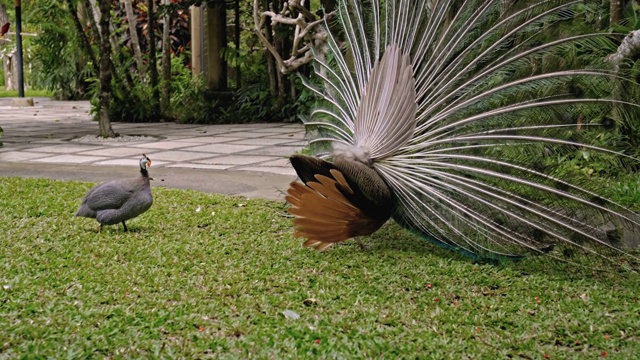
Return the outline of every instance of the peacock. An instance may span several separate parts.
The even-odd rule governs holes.
[[[585,14],[584,1],[454,0],[404,0],[368,1],[342,0],[323,26],[327,41],[314,49],[314,77],[304,78],[305,84],[319,99],[318,106],[303,120],[310,140],[309,154],[295,154],[289,159],[300,180],[291,183],[286,197],[295,227],[295,236],[305,238],[304,246],[322,250],[345,240],[374,233],[390,219],[438,245],[479,260],[521,259],[534,254],[550,254],[557,245],[572,251],[581,249],[600,255],[609,250],[619,251],[621,239],[637,236],[640,225],[639,216],[608,198],[602,170],[590,168],[594,163],[609,163],[613,172],[629,172],[638,167],[637,158],[623,151],[624,141],[617,128],[630,121],[639,104],[623,97],[627,86],[637,86],[603,60],[602,49],[615,48],[614,40],[605,34],[567,34],[564,25]]]

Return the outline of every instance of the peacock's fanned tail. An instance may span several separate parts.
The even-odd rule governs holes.
[[[446,247],[456,249],[470,256],[516,258],[533,253],[545,253],[558,244],[598,253],[600,248],[617,248],[621,239],[640,229],[639,217],[601,195],[605,183],[587,169],[594,159],[622,169],[639,165],[637,160],[617,150],[622,139],[606,124],[628,121],[626,110],[639,105],[615,97],[625,80],[607,67],[601,55],[589,60],[588,55],[615,48],[606,35],[590,33],[571,35],[563,31],[563,24],[580,15],[578,8],[584,1],[548,1],[528,2],[497,0],[395,0],[366,2],[346,0],[339,2],[335,23],[327,24],[328,42],[315,60],[315,74],[322,84],[307,84],[323,101],[305,122],[316,135],[311,141],[319,153],[332,150],[334,160],[357,162],[373,168],[390,190],[394,199],[393,217],[401,224]]]

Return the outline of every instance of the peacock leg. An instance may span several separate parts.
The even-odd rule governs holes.
[[[365,244],[362,240],[362,238],[358,236],[359,237],[355,237],[354,239],[356,243],[360,248],[360,249],[364,251],[370,249],[370,245]]]

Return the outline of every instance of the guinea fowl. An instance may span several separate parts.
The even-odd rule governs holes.
[[[640,224],[631,212],[602,195],[604,188],[583,173],[565,165],[571,161],[588,165],[593,157],[608,158],[627,172],[638,160],[617,150],[611,123],[629,121],[625,111],[637,111],[638,104],[616,98],[626,81],[603,61],[581,64],[568,54],[596,54],[603,48],[616,49],[606,34],[566,35],[553,27],[578,15],[584,1],[513,2],[501,0],[463,1],[399,0],[362,2],[353,0],[341,0],[331,22],[323,24],[327,42],[315,50],[314,68],[318,81],[305,83],[321,101],[305,122],[315,156],[295,155],[289,158],[301,182],[291,182],[287,197],[296,228],[295,235],[306,239],[303,245],[321,250],[353,237],[372,234],[390,218],[438,245],[481,260],[519,259],[528,254],[550,253],[555,244],[599,254],[607,248],[618,252],[615,242],[627,231],[637,231]]]
[[[135,178],[121,179],[113,180],[96,186],[92,188],[86,193],[78,210],[75,216],[94,218],[100,223],[99,232],[103,225],[110,225],[122,223],[125,231],[128,231],[125,221],[134,218],[147,211],[151,206],[153,202],[153,198],[150,186],[150,178],[147,170],[147,166],[151,166],[151,160],[144,154],[140,161],[140,170],[141,176]]]

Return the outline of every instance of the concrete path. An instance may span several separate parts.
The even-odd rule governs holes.
[[[72,140],[88,135],[97,135],[98,125],[89,114],[90,106],[87,101],[71,102],[37,98],[33,107],[12,107],[12,100],[0,98],[0,125],[5,133],[0,139],[5,144],[0,149],[0,176],[40,177],[57,179],[101,182],[115,178],[136,176],[139,158],[143,152],[152,160],[151,175],[154,179],[151,186],[193,189],[206,192],[238,195],[276,200],[282,199],[289,183],[297,177],[288,161],[288,156],[301,150],[305,143],[303,126],[297,124],[197,125],[166,123],[112,123],[114,131],[123,135],[141,135],[154,137],[152,139],[121,142],[77,142]]]

